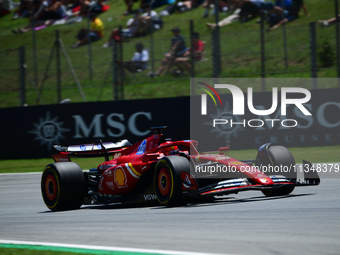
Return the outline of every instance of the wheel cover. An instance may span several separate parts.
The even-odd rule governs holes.
[[[158,188],[161,195],[165,197],[169,195],[171,188],[171,179],[170,174],[168,169],[163,167],[159,172],[158,175],[158,179],[157,184],[158,182]]]
[[[51,174],[50,174],[46,177],[45,184],[45,193],[48,200],[53,201],[56,199],[57,193],[57,183],[55,177]]]

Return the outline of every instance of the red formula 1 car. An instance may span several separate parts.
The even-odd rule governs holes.
[[[167,141],[161,131],[164,127],[155,127],[153,135],[132,145],[126,139],[116,143],[103,143],[99,141],[92,144],[66,146],[54,145],[59,152],[52,156],[56,162],[46,166],[42,175],[41,186],[42,196],[47,207],[54,211],[80,208],[84,204],[102,204],[132,202],[136,203],[151,202],[169,206],[181,205],[202,199],[215,197],[250,190],[259,190],[267,196],[287,195],[293,191],[296,186],[317,185],[321,182],[318,175],[309,162],[304,161],[304,182],[297,181],[297,170],[293,156],[285,147],[266,144],[260,147],[256,159],[252,160],[237,160],[228,156],[229,147],[220,147],[218,153],[197,153],[197,142],[192,140],[172,141]],[[87,171],[83,171],[78,164],[71,162],[70,157],[105,157],[105,161],[98,166]]]

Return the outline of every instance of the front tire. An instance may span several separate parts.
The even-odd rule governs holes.
[[[83,172],[79,165],[73,162],[59,162],[47,165],[44,170],[41,181],[41,190],[44,202],[49,209],[53,211],[60,211],[65,210],[78,209],[83,204],[84,198],[86,194],[86,180]]]
[[[184,205],[187,203],[182,193],[182,187],[181,172],[185,172],[190,173],[190,162],[185,157],[175,156],[168,156],[170,157],[165,157],[159,160],[155,167],[153,179],[154,192],[155,192],[157,199],[161,205],[169,206],[173,206]]]
[[[285,167],[290,170],[289,171],[284,173],[280,173],[280,175],[284,175],[286,177],[291,181],[295,182],[296,180],[295,162],[294,158],[291,153],[287,148],[283,146],[275,145],[276,146],[271,146],[269,147],[268,152],[272,166]],[[269,197],[274,196],[282,196],[290,194],[294,189],[296,187],[293,185],[286,185],[281,187],[273,189],[265,190],[261,190],[264,195]],[[276,174],[272,172],[271,174]]]
[[[269,197],[278,196],[284,196],[289,194],[294,190],[295,186],[293,185],[288,185],[286,186],[282,186],[284,187],[277,188],[266,190],[262,190],[262,192],[265,196]]]

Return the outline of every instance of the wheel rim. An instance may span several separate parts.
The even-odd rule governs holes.
[[[165,197],[169,195],[171,186],[171,180],[169,170],[165,168],[161,168],[158,175],[158,188],[160,192],[161,195]]]
[[[57,195],[57,185],[55,177],[51,174],[50,174],[46,177],[45,184],[45,193],[48,200],[53,201],[54,201]]]

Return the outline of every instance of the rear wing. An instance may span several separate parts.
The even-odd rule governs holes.
[[[63,161],[70,161],[69,156],[78,157],[98,157],[105,156],[107,162],[109,160],[107,156],[112,155],[123,150],[127,147],[131,146],[131,143],[125,139],[114,143],[112,142],[106,142],[104,143],[100,140],[98,140],[93,143],[89,144],[72,145],[66,146],[60,145],[56,145],[52,146],[58,151],[58,154],[52,156],[56,162]]]

